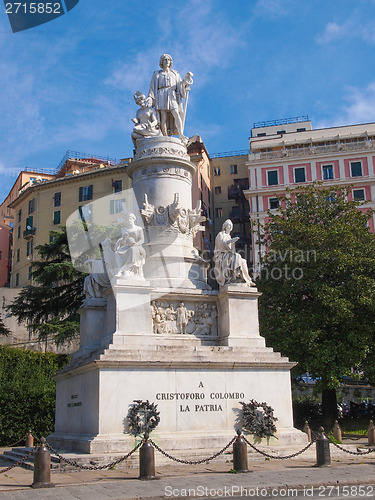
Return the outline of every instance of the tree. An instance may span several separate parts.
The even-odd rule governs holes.
[[[263,295],[260,299],[260,325],[262,334],[272,346],[294,361],[298,361],[297,373],[306,371],[319,380],[318,386],[322,391],[322,401],[324,424],[329,429],[337,415],[336,394],[335,389],[345,375],[351,375],[351,367],[374,378],[375,330],[375,237],[370,231],[367,223],[373,214],[372,210],[362,211],[358,208],[361,203],[347,200],[350,189],[336,187],[327,189],[316,184],[289,191],[286,197],[280,197],[281,204],[277,213],[269,213],[269,219],[262,231],[261,241],[269,247],[257,283]]]
[[[11,333],[9,329],[8,329],[4,323],[2,318],[0,316],[0,335],[5,336],[9,336],[10,332]]]
[[[71,260],[66,230],[64,226],[60,231],[51,231],[51,243],[38,246],[36,249],[41,259],[32,263],[32,272],[33,284],[23,289],[9,307],[12,314],[17,317],[19,322],[25,322],[31,327],[33,331],[38,332],[40,340],[51,336],[57,345],[70,340],[79,333],[79,319],[78,310],[83,299],[82,292],[83,288],[84,274],[75,269]]]

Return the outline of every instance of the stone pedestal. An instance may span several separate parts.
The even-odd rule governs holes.
[[[101,344],[103,336],[103,327],[106,321],[106,312],[107,300],[104,298],[86,298],[83,302],[81,307],[78,311],[80,315],[80,350],[92,350],[98,348]]]
[[[258,313],[258,299],[260,294],[255,287],[250,287],[246,284],[233,284],[220,287],[218,298],[219,306],[219,331],[220,345],[235,347],[247,346],[248,347],[265,347],[265,342],[264,338],[260,336],[259,330]]]

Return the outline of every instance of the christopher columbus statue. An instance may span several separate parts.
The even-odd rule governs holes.
[[[172,58],[169,54],[163,54],[160,58],[159,64],[162,70],[155,71],[152,77],[147,101],[150,106],[154,106],[158,115],[162,135],[167,136],[178,135],[183,142],[187,142],[187,138],[183,135],[188,95],[190,89],[189,85],[193,84],[192,73],[188,72],[183,80],[177,71],[171,69],[173,63]],[[183,107],[182,100],[185,97],[185,107]]]

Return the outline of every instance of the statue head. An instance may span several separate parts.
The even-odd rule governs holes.
[[[173,64],[173,61],[171,55],[167,54],[163,54],[160,58],[159,63],[159,65],[162,69],[163,67],[163,63],[165,59],[168,59],[169,61],[169,68],[171,68]]]
[[[134,95],[134,99],[136,103],[136,104],[141,106],[142,102],[144,102],[146,99],[145,95],[141,92],[138,89],[137,91]]]
[[[223,223],[222,227],[222,231],[223,230],[225,231],[227,229],[228,229],[228,233],[229,231],[230,233],[233,228],[233,224],[231,220],[229,219],[228,219]]]

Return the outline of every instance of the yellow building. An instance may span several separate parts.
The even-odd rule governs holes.
[[[31,283],[31,262],[37,259],[35,248],[50,241],[50,231],[56,229],[65,224],[69,216],[78,209],[77,218],[89,222],[93,220],[107,223],[116,222],[122,209],[122,203],[125,199],[125,193],[130,187],[130,180],[127,174],[127,166],[130,160],[123,160],[118,164],[103,162],[94,158],[67,159],[54,178],[41,182],[37,182],[27,187],[20,194],[9,206],[15,214],[13,237],[11,287],[22,287]],[[99,198],[103,201],[95,203]]]
[[[248,161],[248,152],[244,151],[220,153],[211,155],[211,161],[213,173],[213,210],[214,232],[215,236],[220,232],[224,221],[228,218],[232,220],[234,227],[232,232],[232,236],[236,236],[240,238],[236,246],[236,248],[250,264],[252,262],[251,239],[251,230],[249,214],[249,204],[242,191],[249,189],[249,181],[248,168],[246,164]]]

